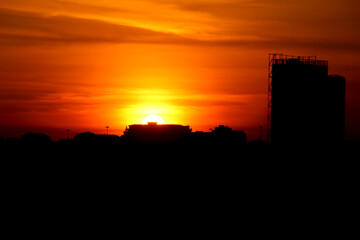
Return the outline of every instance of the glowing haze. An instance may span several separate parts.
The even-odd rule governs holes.
[[[358,109],[360,105],[359,89],[360,63],[360,8],[358,0],[306,0],[302,1],[276,0],[272,1],[258,0],[121,0],[98,1],[94,0],[1,0],[0,5],[0,136],[10,136],[17,132],[39,129],[46,133],[65,137],[65,129],[71,129],[73,133],[85,130],[101,133],[106,125],[110,126],[109,133],[121,134],[127,124],[141,123],[147,115],[159,115],[168,123],[189,125],[195,130],[206,130],[219,124],[223,124],[246,131],[256,137],[258,126],[266,125],[268,53],[273,52],[301,55],[316,55],[320,58],[329,61],[329,73],[339,73],[347,78],[347,130],[349,138],[356,138],[360,134]]]

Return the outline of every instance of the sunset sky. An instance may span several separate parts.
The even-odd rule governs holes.
[[[41,131],[55,138],[66,137],[66,129],[70,129],[73,134],[84,131],[104,133],[106,125],[110,126],[109,133],[121,135],[127,125],[141,122],[147,115],[154,114],[161,116],[167,123],[190,125],[194,131],[199,130],[207,131],[220,123],[238,130],[245,130],[251,138],[257,137],[259,125],[266,126],[268,53],[279,52],[292,55],[310,55],[329,61],[329,74],[339,74],[347,78],[346,129],[348,139],[360,139],[360,1],[354,0],[187,0],[0,0],[0,136],[9,137],[31,131]]]

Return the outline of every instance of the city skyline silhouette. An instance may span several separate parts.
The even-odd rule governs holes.
[[[168,0],[151,1],[109,1],[101,3],[85,0],[79,3],[74,0],[53,2],[16,0],[0,2],[0,136],[4,142],[7,138],[20,138],[27,133],[42,133],[49,136],[53,142],[63,139],[73,139],[78,133],[91,132],[98,135],[113,135],[122,136],[128,126],[141,123],[147,116],[158,115],[168,124],[177,124],[190,127],[193,132],[210,132],[219,125],[227,126],[235,131],[245,131],[248,142],[259,140],[269,142],[272,129],[281,129],[280,138],[303,139],[330,139],[329,134],[345,136],[347,142],[360,142],[360,106],[359,61],[360,57],[359,4],[354,0],[329,2],[324,0],[313,2],[269,2],[264,0],[236,1],[224,1],[216,0],[205,3],[199,0],[172,1]],[[310,57],[307,61],[315,63],[299,66],[309,69],[323,61],[327,61],[327,74],[318,73],[321,79],[318,84],[316,78],[294,69],[292,79],[286,87],[274,88],[280,98],[269,98],[269,70],[275,66],[268,60],[271,53]],[[276,67],[290,68],[296,60],[290,58],[288,64]],[[273,127],[268,117],[272,110],[275,116]],[[300,63],[305,63],[307,58],[300,58]],[[345,102],[342,96],[337,90],[345,93]],[[282,109],[280,116],[276,114],[278,108]],[[274,109],[270,100],[275,102]],[[285,74],[287,79],[292,74]]]
[[[279,145],[319,145],[323,144],[340,145],[345,144],[345,101],[346,97],[345,86],[345,78],[339,75],[328,75],[328,61],[318,60],[316,56],[303,56],[285,55],[281,53],[269,53],[268,91],[268,123],[266,127],[267,136],[263,140],[262,131],[263,125],[259,126],[258,138],[251,139],[250,143],[256,142]],[[118,135],[114,134],[109,135],[110,126],[106,125],[104,134],[95,134],[88,131],[74,135],[73,140],[78,143],[85,144],[102,144],[120,142],[121,137],[123,142],[149,145],[177,143],[185,141],[192,142],[197,138],[198,144],[210,143],[209,139],[221,137],[222,141],[230,145],[236,146],[235,142],[242,143],[238,146],[247,144],[247,134],[243,131],[233,131],[230,127],[223,125],[216,126],[214,131],[211,127],[210,132],[198,131],[193,132],[189,125],[184,126],[180,124],[168,124],[158,115],[152,114],[145,117],[140,124],[132,124],[126,127],[122,134]],[[37,144],[50,144],[52,138],[46,134],[29,132],[21,136],[21,143],[31,144],[31,138]],[[17,143],[17,138],[4,138],[0,139],[4,143]],[[71,129],[66,129],[66,140],[71,141]],[[214,140],[219,146],[221,140]],[[58,142],[64,142],[62,137]],[[297,133],[290,131],[294,129]],[[238,139],[234,136],[237,134]]]
[[[283,218],[289,229],[273,228],[276,232],[294,235],[312,233],[346,237],[349,231],[342,231],[347,215],[352,213],[357,177],[360,141],[360,0],[208,0],[0,0],[0,155],[4,184],[3,196],[6,224],[16,229],[13,234],[20,232],[19,221],[29,226],[27,219],[45,216],[39,223],[81,214],[114,213],[135,219],[163,210],[167,214],[181,212],[188,218],[201,212],[208,216],[249,212],[250,220],[264,216]],[[310,224],[292,224],[302,219],[310,220]],[[38,227],[30,231],[48,232]]]

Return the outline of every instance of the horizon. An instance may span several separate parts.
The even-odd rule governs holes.
[[[99,135],[113,135],[119,136],[123,136],[126,128],[132,125],[148,125],[146,124],[139,123],[135,123],[127,126],[123,129],[112,129],[110,125],[108,133],[105,127],[101,128],[88,129],[86,128],[76,128],[72,130],[71,129],[55,128],[33,127],[29,128],[25,127],[14,127],[14,129],[8,129],[9,135],[0,135],[0,139],[6,140],[8,137],[9,139],[14,138],[20,140],[22,135],[29,133],[38,133],[48,135],[52,141],[58,141],[63,139],[67,139],[69,133],[69,139],[73,139],[75,135],[82,133],[89,132]],[[224,125],[225,126],[232,128],[232,130],[240,131],[244,131],[247,135],[249,141],[259,140],[260,132],[259,127],[251,129],[242,129],[235,127]],[[223,124],[214,125],[206,129],[201,130],[193,129],[190,125],[186,125],[169,123],[165,123],[165,125],[174,125],[189,126],[193,133],[198,131],[203,132],[210,132],[216,127],[223,125]],[[266,142],[266,129],[262,129],[262,140]],[[250,138],[248,134],[248,133],[250,133]],[[67,130],[70,130],[68,133]]]
[[[263,126],[263,137],[265,141],[267,128],[269,53],[278,53],[299,56],[317,56],[317,60],[326,60],[329,64],[329,75],[339,75],[346,78],[346,106],[345,125],[346,141],[360,141],[360,17],[360,2],[356,0],[281,1],[247,0],[214,0],[205,2],[201,0],[158,0],[120,1],[112,0],[102,2],[91,0],[44,1],[2,0],[0,7],[0,137],[18,137],[28,132],[41,132],[55,139],[66,138],[66,129],[79,133],[85,130],[98,134],[106,132],[105,126],[110,126],[109,133],[122,133],[128,125],[141,123],[147,115],[159,115],[166,123],[188,125],[195,131],[206,131],[221,124],[248,133],[248,139],[257,139],[259,135],[259,126]],[[296,132],[296,125],[291,131]]]

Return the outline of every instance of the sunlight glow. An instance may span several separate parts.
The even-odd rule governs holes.
[[[165,122],[160,116],[156,115],[150,115],[146,117],[145,117],[142,122],[142,124],[148,124],[150,122],[156,122],[158,124],[165,124]]]

